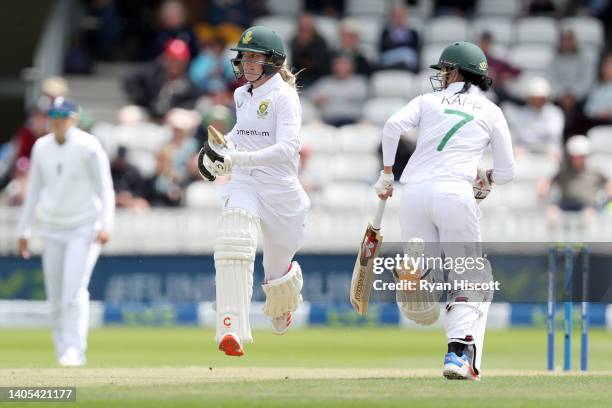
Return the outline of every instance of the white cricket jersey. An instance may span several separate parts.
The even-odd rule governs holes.
[[[112,227],[115,206],[113,186],[108,158],[101,145],[95,137],[72,126],[66,133],[66,140],[60,145],[52,133],[38,139],[33,146],[29,175],[27,196],[18,226],[18,236],[28,238],[35,211],[38,204],[38,215],[44,227],[51,229],[69,229],[79,227],[89,223],[99,223],[99,228],[110,231]]]
[[[252,152],[248,156],[246,165],[235,167],[234,173],[253,175],[258,178],[274,181],[297,181],[300,146],[299,134],[301,125],[301,106],[296,90],[284,81],[278,72],[258,88],[252,89],[250,84],[244,85],[235,90],[234,96],[237,114],[237,121],[233,129],[228,133],[228,137],[235,145],[238,150]]]
[[[514,162],[511,138],[507,123],[501,109],[489,100],[484,95],[476,86],[472,85],[467,93],[457,94],[463,87],[463,82],[451,83],[445,90],[422,95],[415,98],[391,117],[386,123],[383,130],[383,161],[385,166],[393,166],[400,135],[414,128],[419,128],[416,149],[405,168],[400,179],[402,183],[432,180],[463,180],[472,182],[476,175],[477,167],[486,146],[491,144],[494,160],[493,181],[498,184],[508,183],[514,177]]]

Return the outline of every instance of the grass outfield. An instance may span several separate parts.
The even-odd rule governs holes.
[[[296,330],[280,338],[268,332],[255,332],[255,344],[247,345],[246,356],[239,358],[226,357],[216,350],[212,331],[195,328],[105,328],[91,332],[87,368],[56,369],[49,331],[29,330],[4,330],[0,335],[0,386],[77,386],[77,405],[90,407],[125,406],[151,407],[226,406],[405,406],[410,402],[419,407],[440,406],[499,407],[609,407],[612,401],[612,332],[591,330],[589,374],[548,374],[545,370],[545,333],[543,329],[521,329],[487,332],[483,362],[484,374],[481,382],[448,382],[441,377],[441,363],[445,349],[445,339],[442,331],[408,331],[395,328],[329,328]],[[579,334],[574,334],[573,366],[578,367]],[[557,363],[561,364],[561,333],[557,342]],[[41,405],[18,403],[19,407]],[[63,404],[44,404],[48,406],[67,406]]]

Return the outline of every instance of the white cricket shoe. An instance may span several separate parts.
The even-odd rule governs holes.
[[[77,349],[73,348],[69,348],[58,360],[59,365],[63,367],[77,367],[84,366],[86,362],[85,357]]]
[[[281,335],[285,334],[288,330],[292,322],[292,317],[291,312],[288,311],[280,316],[272,319],[272,325],[274,334]]]
[[[443,376],[450,380],[480,380],[479,376],[469,362],[467,357],[465,354],[460,357],[453,352],[445,354]]]

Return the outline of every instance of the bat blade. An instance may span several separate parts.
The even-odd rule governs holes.
[[[211,125],[210,124],[207,128],[208,134],[208,138],[209,142],[213,141],[217,144],[222,146],[226,144],[226,141],[224,135]]]
[[[367,314],[370,295],[374,278],[373,266],[374,260],[378,255],[383,240],[383,236],[380,233],[380,229],[376,229],[370,224],[369,224],[364,235],[356,260],[351,281],[350,298],[351,304],[358,314],[363,316]]]

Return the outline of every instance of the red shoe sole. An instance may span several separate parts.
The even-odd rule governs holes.
[[[223,351],[226,355],[231,356],[240,356],[244,355],[244,351],[234,335],[230,334],[226,334],[221,340],[219,344],[219,350]]]

